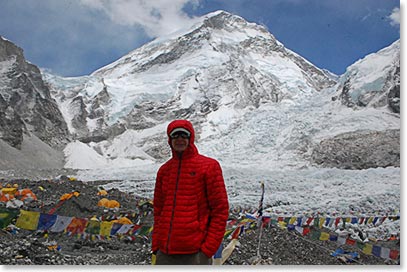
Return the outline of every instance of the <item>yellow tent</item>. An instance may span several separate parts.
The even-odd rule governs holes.
[[[9,194],[14,195],[17,191],[19,189],[15,188],[7,187],[9,188],[2,188],[1,190],[3,194]]]

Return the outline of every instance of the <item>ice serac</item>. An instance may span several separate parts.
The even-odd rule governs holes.
[[[369,55],[348,67],[345,74],[340,79],[341,83],[338,88],[338,96],[343,104],[350,107],[389,107],[394,113],[400,113],[400,39],[389,46],[375,53]]]
[[[38,67],[26,61],[24,57],[22,49],[18,47],[9,41],[0,37],[0,127],[1,139],[13,147],[19,149],[21,147],[24,136],[33,134],[39,138],[40,140],[54,148],[62,148],[69,140],[69,135],[66,123],[55,101],[51,96],[48,86],[44,83],[41,73]]]

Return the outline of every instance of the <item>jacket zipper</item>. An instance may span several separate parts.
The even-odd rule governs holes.
[[[177,174],[175,192],[174,190],[173,207],[172,214],[170,222],[170,226],[168,234],[167,244],[167,248],[166,249],[168,255],[169,253],[169,247],[171,232],[172,232],[173,222],[175,212],[176,202],[176,198],[178,187],[179,180],[181,169],[182,153],[179,157],[179,161],[178,170]]]

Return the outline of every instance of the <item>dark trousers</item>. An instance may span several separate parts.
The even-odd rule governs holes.
[[[167,255],[160,251],[158,251],[156,257],[156,265],[211,265],[212,263],[212,258],[208,258],[204,253],[200,252],[199,252],[192,254],[181,254]]]

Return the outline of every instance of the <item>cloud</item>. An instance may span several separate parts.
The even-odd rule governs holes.
[[[168,34],[193,23],[195,19],[190,17],[183,11],[183,7],[188,4],[196,8],[199,4],[199,0],[156,0],[152,1],[146,0],[81,0],[82,5],[91,9],[104,12],[110,19],[114,23],[126,26],[141,26],[150,37],[156,37]]]
[[[392,14],[387,17],[390,19],[390,24],[393,26],[400,26],[400,8],[397,7],[393,9]]]

